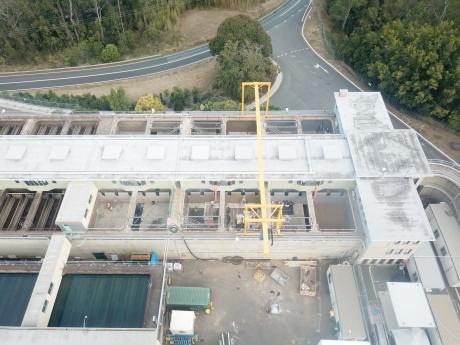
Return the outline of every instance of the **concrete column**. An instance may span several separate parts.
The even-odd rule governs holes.
[[[37,121],[34,119],[27,119],[22,129],[20,134],[23,135],[30,135],[32,134]]]
[[[219,231],[224,231],[226,230],[225,227],[226,209],[225,200],[225,190],[221,189],[220,191],[219,198]]]
[[[310,222],[312,227],[311,231],[319,231],[318,225],[316,219],[314,204],[313,197],[313,193],[309,191],[307,193],[307,204],[309,212],[310,218]]]
[[[222,131],[221,133],[222,135],[226,135],[226,131],[227,123],[228,119],[226,118],[222,118],[222,127],[221,131]]]
[[[147,121],[145,132],[145,135],[149,135],[151,134],[151,130],[153,119],[152,117],[149,117],[146,119]]]
[[[71,248],[71,244],[64,235],[53,235],[50,242],[44,259],[36,282],[22,322],[22,326],[27,327],[47,327],[59,288],[62,278],[63,270],[68,258]]]
[[[130,199],[130,203],[128,207],[127,218],[127,220],[124,227],[124,230],[127,231],[131,230],[131,227],[135,212],[138,195],[138,193],[136,190],[134,193],[133,191]]]
[[[192,120],[190,117],[186,117],[184,118],[183,118],[180,126],[181,130],[181,135],[183,136],[187,136],[191,135],[192,124]]]
[[[184,209],[185,191],[182,187],[181,185],[176,183],[176,186],[174,190],[173,199],[171,204],[170,217],[174,219],[181,220],[182,220],[183,216]]]
[[[97,126],[96,134],[99,135],[108,135],[112,134],[112,125],[114,121],[113,118],[104,117],[99,119]]]
[[[68,132],[71,125],[71,121],[70,120],[66,120],[64,124],[60,134],[63,135],[67,135]]]
[[[23,226],[22,224],[21,230],[28,230],[32,224],[35,216],[38,210],[39,205],[42,197],[42,193],[43,192],[39,191],[35,193],[32,203],[25,220]]]

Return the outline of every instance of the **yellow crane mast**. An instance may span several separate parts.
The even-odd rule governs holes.
[[[269,232],[275,224],[275,231],[271,233],[280,235],[281,227],[283,220],[282,211],[283,205],[275,204],[267,204],[266,199],[265,174],[265,163],[263,155],[263,132],[260,109],[260,89],[266,87],[267,91],[267,95],[265,115],[268,115],[271,82],[242,82],[242,115],[244,115],[245,107],[244,103],[245,97],[245,87],[250,87],[254,89],[255,109],[256,113],[255,117],[256,121],[257,137],[258,171],[258,178],[260,197],[260,204],[246,204],[244,212],[244,234],[250,234],[250,223],[258,223],[262,225],[263,247],[264,255],[268,255],[270,251],[270,243]]]

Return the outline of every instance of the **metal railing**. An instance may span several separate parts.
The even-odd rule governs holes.
[[[457,171],[458,172],[460,172],[460,166],[458,163],[444,160],[436,159],[428,159],[428,161],[430,164],[434,164],[443,166],[451,168]]]

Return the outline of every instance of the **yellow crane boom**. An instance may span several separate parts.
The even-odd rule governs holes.
[[[282,205],[274,204],[267,204],[266,199],[265,176],[265,163],[263,155],[263,132],[260,109],[260,88],[267,87],[267,95],[265,115],[268,114],[271,82],[242,82],[242,116],[244,113],[245,87],[250,87],[254,88],[254,92],[256,116],[257,142],[258,166],[258,177],[260,197],[260,204],[246,204],[244,212],[244,232],[248,233],[250,223],[260,223],[262,227],[263,245],[263,249],[264,255],[268,255],[270,251],[269,228],[275,223],[276,229],[276,234],[280,234],[281,226],[283,221],[282,212]]]

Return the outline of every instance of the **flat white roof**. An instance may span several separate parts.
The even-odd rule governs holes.
[[[424,209],[413,182],[410,178],[383,178],[379,179],[358,179],[357,184],[358,190],[362,203],[363,210],[367,226],[368,234],[372,241],[433,241],[434,238],[431,227],[426,216]]]
[[[417,270],[419,279],[421,283],[425,289],[435,289],[444,290],[446,287],[442,274],[433,249],[430,242],[422,243],[420,245],[416,250],[413,256],[409,260],[409,264],[414,264]]]
[[[460,272],[460,227],[459,223],[455,220],[455,214],[449,205],[445,203],[441,203],[439,204],[431,204],[429,205],[439,227],[439,231],[444,239],[448,253],[451,258],[454,265],[457,271]]]
[[[443,345],[456,345],[460,344],[460,321],[453,304],[452,300],[448,294],[427,294],[428,301],[431,307],[436,323],[439,335],[442,341]]]
[[[256,140],[255,136],[233,137],[229,136],[209,137],[194,137],[164,136],[158,137],[138,136],[2,136],[0,144],[0,179],[26,180],[32,179],[73,180],[148,179],[169,180],[201,179],[205,176],[210,179],[258,179],[257,155],[242,155],[241,148],[245,148],[250,152],[257,152]],[[264,151],[266,174],[266,179],[339,180],[354,180],[354,170],[346,139],[341,135],[312,135],[310,136],[268,137],[264,138]],[[24,147],[24,153],[19,160],[8,160],[8,154],[10,147]],[[55,147],[69,147],[68,152],[57,160],[47,159]],[[331,157],[323,154],[324,146],[330,146],[340,151],[340,155]]]
[[[426,334],[423,329],[417,328],[412,328],[410,329],[400,329],[392,330],[393,337],[395,341],[395,345],[431,345],[431,344]]]
[[[411,130],[392,130],[388,131],[359,132],[348,134],[348,141],[357,177],[416,177],[433,175],[415,131]]]
[[[422,286],[420,283],[411,283],[387,282],[387,286],[397,323],[400,328],[412,328],[416,327],[425,328],[434,328],[435,324],[428,301]]]
[[[381,130],[393,129],[393,126],[389,117],[387,110],[380,93],[378,92],[347,92],[343,98],[337,91],[334,95],[342,127],[345,133],[353,131],[370,130],[374,131]]]
[[[81,222],[85,215],[85,209],[92,212],[92,208],[94,207],[94,202],[89,203],[89,199],[96,200],[98,189],[92,182],[70,182],[67,186],[62,203],[55,221],[57,223],[66,223]]]

